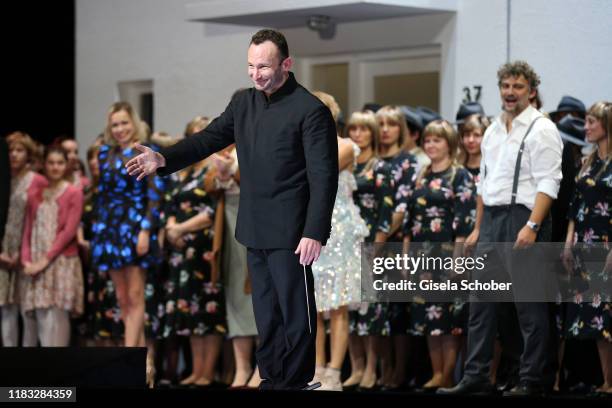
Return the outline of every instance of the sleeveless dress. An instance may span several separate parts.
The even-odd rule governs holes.
[[[324,312],[360,302],[361,290],[361,249],[360,245],[369,234],[369,230],[365,222],[360,215],[359,207],[353,202],[353,193],[357,188],[355,178],[351,171],[343,170],[339,173],[338,188],[332,216],[332,228],[330,237],[319,258],[312,268],[314,279],[316,304],[318,312]],[[361,150],[352,141],[354,152],[354,163]]]

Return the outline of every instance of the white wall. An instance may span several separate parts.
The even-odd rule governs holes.
[[[237,88],[249,85],[246,69],[246,52],[253,28],[245,27],[233,27],[229,30],[213,26],[186,22],[184,18],[184,5],[190,0],[76,0],[76,134],[83,146],[87,146],[104,128],[108,106],[118,99],[117,83],[121,81],[153,79],[155,92],[154,119],[156,130],[165,130],[173,134],[181,133],[189,120],[199,114],[214,116],[223,111],[231,95]]]
[[[156,130],[165,130],[174,134],[180,133],[188,120],[197,114],[213,116],[221,112],[235,89],[250,85],[246,72],[246,50],[250,36],[258,28],[185,22],[184,5],[194,0],[76,0],[77,39],[76,128],[78,140],[86,146],[103,129],[107,107],[117,99],[117,81],[153,79],[155,96],[154,118]],[[321,41],[315,33],[304,28],[285,29],[291,51],[296,57],[417,47],[439,43],[441,51],[441,113],[452,120],[463,95],[461,88],[478,84],[483,86],[482,102],[487,114],[497,114],[500,106],[495,72],[506,59],[507,0],[460,0],[457,14],[444,13],[386,20],[341,24],[333,41]],[[611,99],[612,70],[609,63],[612,52],[612,0],[512,0],[510,58],[528,60],[542,77],[541,91],[545,110],[553,110],[563,93],[582,98],[587,106],[599,99]]]
[[[568,94],[583,100],[587,108],[595,102],[603,99],[612,100],[612,0],[554,0],[550,1],[538,0],[512,0],[512,25],[511,58],[528,60],[541,77],[541,93],[544,100],[544,110],[550,111],[555,109],[563,94]]]

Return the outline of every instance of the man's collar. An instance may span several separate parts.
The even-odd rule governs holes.
[[[523,110],[519,115],[512,120],[513,123],[519,123],[523,125],[528,125],[532,122],[534,115],[541,113],[531,105],[527,105],[529,106]],[[499,123],[499,124],[505,128],[505,120],[506,112],[502,112],[496,119]]]
[[[521,112],[514,120],[514,121],[525,125],[529,125],[532,121],[532,117],[535,115],[533,114],[539,112],[532,105],[528,105],[528,107]]]
[[[291,94],[295,90],[298,85],[293,73],[290,71],[288,77],[282,86],[278,90],[271,94],[269,98],[269,102],[272,103],[277,101],[281,99],[285,96]],[[264,92],[261,92],[266,99],[268,99]]]

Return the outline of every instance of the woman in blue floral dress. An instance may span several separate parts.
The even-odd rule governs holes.
[[[110,273],[125,329],[124,346],[145,346],[145,289],[146,271],[157,262],[157,240],[156,231],[158,220],[157,214],[161,198],[159,177],[152,177],[139,181],[128,175],[125,164],[139,153],[136,145],[146,138],[144,125],[130,104],[123,102],[113,103],[109,109],[104,137],[105,144],[100,146],[98,157],[100,171],[95,220],[92,228],[93,234],[91,242],[92,260],[100,273]],[[152,356],[147,361],[149,378],[153,365]]]
[[[611,282],[612,276],[612,250],[609,244],[609,240],[612,233],[612,220],[610,213],[612,202],[612,102],[597,102],[588,110],[585,123],[586,139],[597,147],[586,160],[576,179],[576,189],[569,211],[569,222],[566,241],[567,253],[577,242],[582,246],[575,251],[579,260],[581,253],[591,250],[599,252],[602,258],[606,258],[606,265],[604,271],[588,271],[580,261],[573,265],[568,263],[572,256],[564,257],[569,270],[572,266],[583,277],[589,276],[593,287],[603,287],[593,283]],[[565,321],[567,338],[596,340],[604,379],[604,383],[597,391],[612,395],[612,304],[610,300],[610,290],[606,293],[594,293],[588,299],[581,293],[575,293],[575,302],[568,304]]]
[[[424,138],[424,149],[431,160],[430,164],[419,173],[415,188],[408,202],[405,220],[403,227],[405,235],[404,243],[419,242],[426,256],[452,257],[460,247],[452,243],[462,243],[472,230],[475,219],[475,188],[472,176],[467,170],[455,162],[458,143],[457,135],[450,124],[445,121],[437,120],[427,125],[423,132]],[[435,303],[416,300],[411,306],[411,332],[415,335],[426,335],[434,377],[424,385],[424,389],[451,386],[460,342],[457,336],[463,334],[465,328],[456,319],[465,303]],[[452,278],[438,271],[422,272],[420,279],[445,280]]]

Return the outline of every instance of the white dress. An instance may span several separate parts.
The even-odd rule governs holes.
[[[312,266],[312,270],[314,278],[316,306],[318,312],[324,312],[338,308],[342,306],[355,304],[361,302],[361,244],[370,233],[365,222],[361,217],[359,209],[353,200],[353,193],[357,188],[356,181],[351,171],[343,170],[339,173],[338,188],[332,216],[332,228],[330,237],[319,258]],[[353,145],[355,162],[361,150],[352,141]]]

